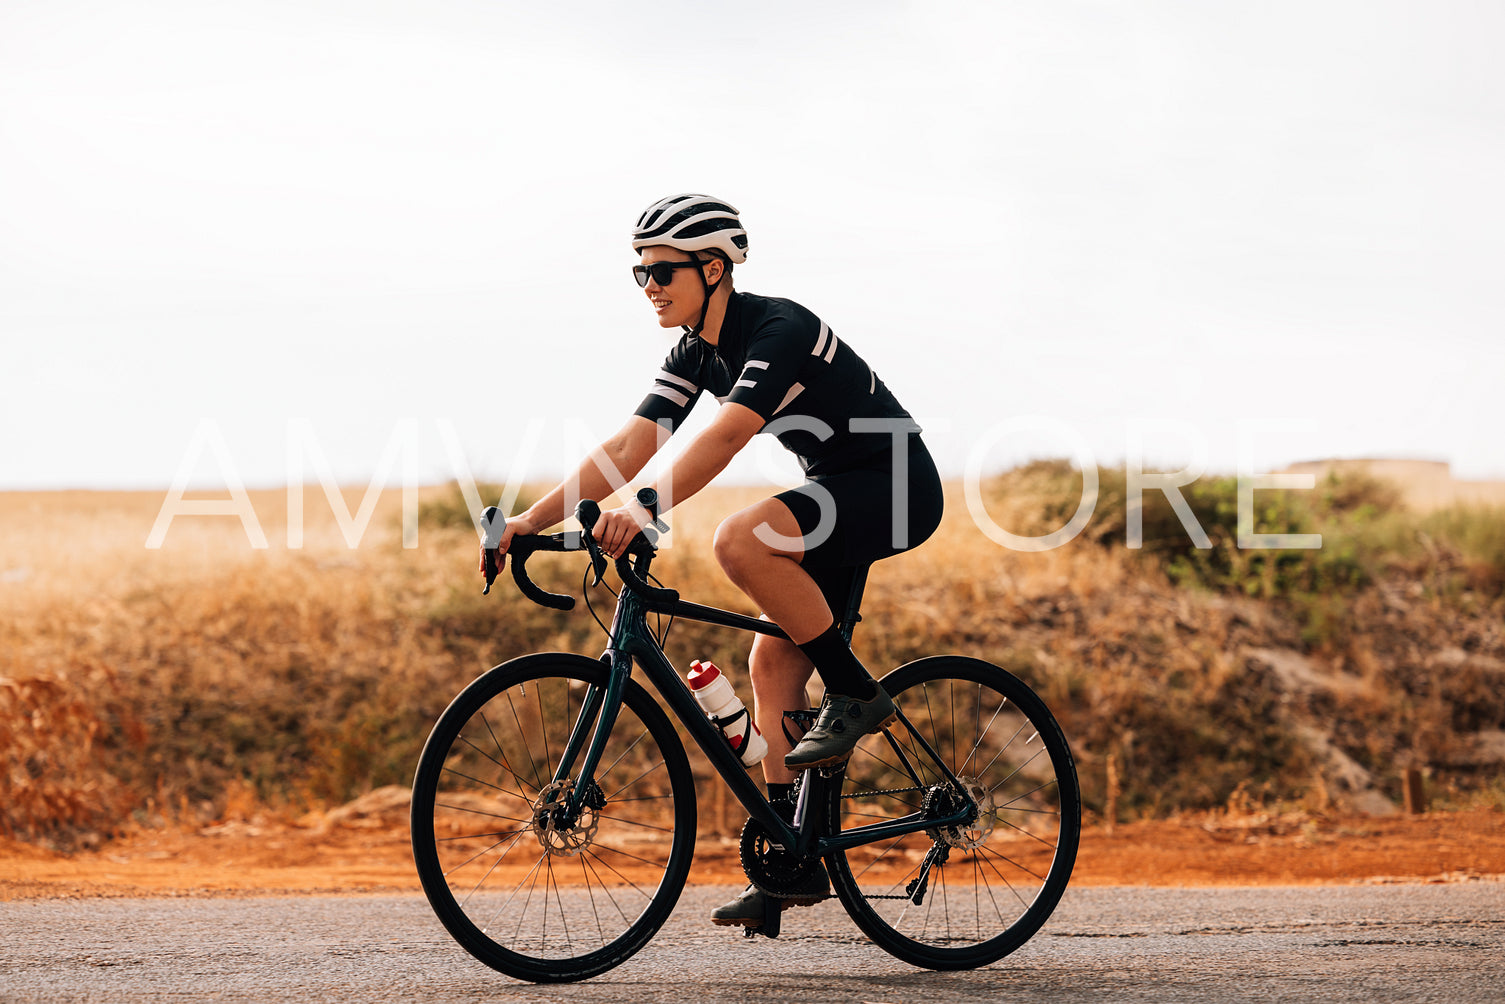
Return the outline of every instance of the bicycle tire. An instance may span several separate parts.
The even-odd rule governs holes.
[[[932,829],[826,856],[835,891],[853,920],[878,946],[901,960],[930,969],[968,969],[993,963],[1023,945],[1047,920],[1066,888],[1075,860],[1080,833],[1080,791],[1069,744],[1046,705],[1019,679],[988,662],[957,656],[934,656],[904,665],[881,681],[907,719],[975,796],[982,810],[970,825]],[[939,815],[958,803],[943,775],[902,721],[860,741],[826,810],[832,832],[928,809]],[[920,904],[912,901],[917,881],[925,881]],[[912,769],[908,771],[893,744],[903,751]]]
[[[643,947],[669,917],[686,880],[693,855],[696,829],[696,800],[692,774],[681,741],[663,710],[637,682],[628,680],[621,709],[595,776],[603,804],[563,829],[547,810],[561,790],[551,779],[587,692],[605,686],[610,671],[602,662],[563,652],[526,656],[495,667],[468,685],[439,718],[421,754],[413,787],[411,830],[415,864],[430,905],[451,935],[469,954],[502,973],[535,983],[589,979],[621,963]]]

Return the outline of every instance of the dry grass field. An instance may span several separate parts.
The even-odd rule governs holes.
[[[1394,811],[1404,768],[1423,771],[1434,807],[1491,812],[1505,804],[1505,647],[1498,509],[1408,509],[1367,475],[1332,480],[1324,556],[1286,555],[1260,563],[1220,542],[1211,557],[1150,539],[1142,552],[1124,548],[1122,500],[1106,493],[1095,521],[1076,542],[1044,553],[1010,552],[981,535],[954,485],[945,524],[931,542],[875,570],[855,647],[876,671],[934,652],[967,652],[999,663],[1029,681],[1057,712],[1077,755],[1090,822],[1128,825],[1190,812],[1307,813]],[[154,493],[0,493],[0,836],[62,850],[92,847],[124,833],[315,816],[383,786],[407,784],[428,727],[456,691],[491,664],[540,648],[598,653],[602,634],[586,611],[549,612],[526,602],[506,584],[481,597],[472,530],[455,525],[456,490],[425,488],[417,549],[402,548],[398,493],[384,494],[358,548],[348,547],[319,489],[309,489],[303,547],[288,548],[285,491],[251,494],[267,549],[253,549],[238,518],[178,516],[159,550],[145,547],[163,497]],[[757,490],[712,489],[673,512],[674,536],[656,570],[664,581],[703,603],[750,609],[708,559],[715,521]],[[985,486],[989,515],[1020,533],[1064,504],[1060,470],[1022,469]],[[676,665],[707,656],[727,668],[746,696],[742,635],[701,625],[677,624],[667,646]],[[536,558],[541,582],[578,595],[583,567],[573,555]],[[707,830],[734,825],[726,807],[708,799]],[[1200,513],[1211,523],[1221,519],[1213,498]]]

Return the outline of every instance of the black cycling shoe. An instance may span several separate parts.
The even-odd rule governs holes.
[[[875,733],[897,721],[897,711],[890,697],[880,686],[876,695],[865,701],[843,695],[826,693],[815,723],[802,739],[785,757],[785,766],[796,771],[846,762],[857,742],[865,735]]]
[[[711,914],[712,923],[721,926],[731,926],[738,925],[754,927],[764,924],[768,895],[750,884],[739,896],[717,908]],[[824,867],[820,867],[811,877],[806,887],[801,889],[799,896],[777,899],[781,910],[787,910],[796,906],[810,907],[830,896],[829,886]]]

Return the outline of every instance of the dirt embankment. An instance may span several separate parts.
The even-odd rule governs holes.
[[[1505,881],[1505,812],[1482,810],[1379,818],[1302,813],[1206,814],[1171,820],[1089,828],[1084,834],[1072,883],[1082,886],[1141,885],[1170,886],[1351,884],[1355,883]],[[95,850],[65,855],[18,843],[0,841],[0,899],[169,896],[317,895],[418,891],[400,796],[389,795],[298,823],[228,822],[194,831],[151,830],[115,840]],[[735,842],[727,837],[701,835],[692,881],[705,884],[742,883]]]

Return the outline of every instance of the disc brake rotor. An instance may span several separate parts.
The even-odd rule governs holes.
[[[532,827],[539,844],[552,856],[576,856],[591,845],[598,826],[597,809],[588,801],[582,804],[578,818],[571,824],[562,823],[565,799],[573,787],[573,780],[563,780],[544,786],[534,804],[532,814]]]

